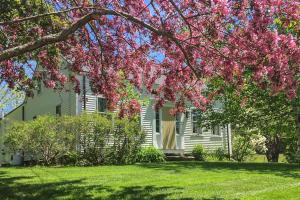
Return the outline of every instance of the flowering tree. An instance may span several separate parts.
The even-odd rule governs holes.
[[[0,77],[12,87],[20,87],[29,91],[33,86],[33,80],[42,79],[47,87],[54,88],[69,81],[75,83],[75,91],[80,92],[79,83],[75,75],[85,72],[90,80],[93,92],[104,94],[108,99],[109,104],[112,108],[124,94],[114,92],[125,87],[123,79],[129,80],[139,91],[144,85],[148,92],[156,97],[158,108],[167,100],[176,103],[176,111],[183,111],[186,100],[190,101],[197,107],[204,109],[212,97],[217,94],[218,89],[207,96],[203,94],[206,82],[217,76],[223,78],[226,82],[233,83],[238,87],[243,86],[243,76],[250,73],[252,81],[263,88],[268,87],[274,94],[284,90],[286,95],[291,98],[295,97],[298,84],[297,77],[299,73],[300,54],[299,41],[294,33],[287,31],[293,23],[293,30],[299,30],[299,24],[295,23],[299,20],[299,2],[291,0],[198,0],[127,0],[123,1],[111,0],[92,1],[88,0],[50,0],[40,1],[32,0],[25,3],[17,3],[20,1],[7,1],[1,12],[0,33],[1,33],[0,60],[1,64]],[[33,77],[26,77],[26,68],[31,68],[30,60],[36,60],[42,67],[42,71],[35,70]],[[67,77],[61,73],[60,68],[61,57],[67,60],[69,69],[74,75]],[[136,102],[132,102],[134,106],[130,107],[132,112],[137,111],[139,106]],[[155,82],[160,79],[159,87],[153,87]]]

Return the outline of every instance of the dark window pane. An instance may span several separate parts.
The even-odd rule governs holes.
[[[104,98],[98,98],[98,111],[101,112],[106,112],[107,108],[107,100]]]
[[[218,125],[214,126],[213,129],[212,134],[215,135],[220,135],[220,126]]]
[[[192,125],[193,133],[202,133],[201,130],[200,122],[201,116],[201,112],[197,110],[192,110]]]
[[[42,84],[40,80],[39,79],[38,84],[37,93],[40,94],[42,90]]]
[[[57,105],[56,108],[56,114],[57,116],[61,116],[61,105]]]
[[[180,115],[178,114],[176,114],[176,134],[180,134]]]
[[[160,120],[159,111],[156,111],[155,114],[156,128],[156,132],[160,132]]]
[[[25,121],[25,107],[23,105],[22,110],[22,120]]]

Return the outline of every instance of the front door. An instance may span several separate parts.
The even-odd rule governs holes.
[[[175,116],[172,116],[170,113],[170,108],[164,107],[162,109],[162,136],[163,142],[162,140],[163,145],[163,149],[176,149],[175,132],[175,127],[176,125],[175,120]]]

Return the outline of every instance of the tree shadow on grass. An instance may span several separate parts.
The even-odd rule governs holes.
[[[132,200],[159,200],[172,199],[176,199],[169,197],[175,194],[180,194],[183,188],[177,187],[159,187],[151,185],[147,185],[149,186],[143,186],[124,187],[112,193],[107,199],[112,200],[121,200],[125,199]],[[180,198],[180,200],[193,200],[193,198]]]
[[[0,200],[32,200],[65,199],[87,200],[91,199],[104,200],[116,200],[120,199],[141,200],[159,200],[172,199],[171,195],[180,193],[183,188],[175,187],[159,187],[151,185],[143,186],[134,186],[118,188],[113,188],[108,186],[98,185],[96,184],[92,185],[86,184],[84,179],[80,180],[61,181],[44,183],[38,180],[36,176],[25,176],[9,177],[4,173],[0,173]],[[180,200],[192,200],[192,198],[183,198]],[[31,180],[35,177],[35,181]]]
[[[248,163],[226,162],[204,162],[188,161],[182,162],[170,162],[158,164],[139,164],[140,167],[160,170],[173,171],[177,173],[188,170],[192,170],[199,169],[223,173],[225,169],[226,170],[233,171],[241,171],[258,173],[265,174],[273,174],[279,176],[300,179],[300,165],[295,164],[273,163]]]

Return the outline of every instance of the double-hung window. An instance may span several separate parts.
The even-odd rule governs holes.
[[[56,108],[56,116],[61,116],[62,115],[61,110],[61,105],[57,105]]]
[[[198,134],[202,134],[200,121],[201,119],[201,112],[198,110],[192,110],[192,129],[193,133]]]
[[[221,127],[218,125],[216,125],[212,127],[212,135],[215,135],[220,136],[221,134]]]
[[[99,96],[98,101],[98,112],[99,112],[103,113],[107,111],[107,100],[104,98],[100,98]]]
[[[160,133],[160,115],[158,110],[156,111],[155,112],[155,128],[157,133]]]
[[[180,114],[176,114],[176,134],[180,134],[181,128],[181,115]]]

